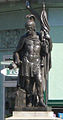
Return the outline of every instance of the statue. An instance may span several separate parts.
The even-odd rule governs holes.
[[[43,74],[44,78],[45,84],[44,88],[46,92],[46,98],[47,96],[47,87],[48,73],[51,68],[51,57],[52,45],[52,41],[49,34],[50,29],[49,26],[47,18],[47,16],[45,8],[45,4],[43,1],[43,9],[41,15],[41,16],[32,8],[29,1],[27,0],[26,1],[26,7],[34,16],[35,14],[35,16],[38,20],[40,23],[41,28],[40,33],[40,35],[42,43],[45,43],[43,45],[45,46],[41,47],[46,49],[45,50],[46,52],[43,51],[43,48],[42,51],[44,54],[42,55],[43,61],[42,59],[44,66],[44,74],[43,72],[44,76]],[[47,97],[46,99],[46,104],[47,102]]]
[[[48,73],[50,68],[51,68],[51,62],[50,64],[51,59],[51,55],[50,55],[52,48],[52,44],[49,34],[49,26],[46,18],[43,22],[42,16],[43,18],[44,11],[45,9],[42,11],[41,18],[36,14],[37,13],[32,10],[30,6],[28,0],[27,2],[27,8],[34,14],[28,15],[27,16],[28,20],[27,21],[25,24],[25,27],[27,31],[26,34],[21,37],[16,49],[13,55],[13,65],[12,63],[9,67],[10,69],[19,67],[19,79],[17,85],[19,87],[25,90],[26,92],[26,106],[28,107],[32,107],[33,105],[36,106],[46,107],[46,106],[43,99],[43,79],[46,80],[47,78]],[[39,19],[41,26],[41,28],[40,33],[37,33],[36,31],[35,16]],[[33,93],[34,89],[35,90],[36,96]],[[33,102],[34,99],[34,104]]]

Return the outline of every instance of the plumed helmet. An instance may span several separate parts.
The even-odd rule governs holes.
[[[28,20],[25,24],[26,29],[30,29],[35,30],[36,26],[35,23],[35,19],[34,15],[27,15],[26,18],[27,16]]]
[[[25,24],[26,29],[30,29],[31,28],[33,30],[35,30],[35,22],[31,20],[28,20]]]

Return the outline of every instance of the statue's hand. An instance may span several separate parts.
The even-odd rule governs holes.
[[[11,63],[8,67],[9,69],[13,69],[13,67]]]
[[[16,69],[17,67],[17,66],[14,62],[7,67],[10,69]]]
[[[26,8],[30,9],[28,8],[30,8],[30,4],[28,0],[26,0]]]

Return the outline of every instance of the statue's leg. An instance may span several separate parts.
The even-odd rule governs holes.
[[[25,84],[26,96],[26,105],[27,107],[31,107],[32,105],[32,86],[30,77],[26,76],[25,80]]]
[[[31,88],[32,100],[32,106],[35,106],[36,108],[37,104],[37,94],[36,85],[34,79],[34,77],[31,77],[31,82],[30,87],[31,85],[30,89]]]
[[[41,72],[40,66],[38,66],[37,69],[35,78],[36,80],[36,84],[37,92],[39,99],[39,106],[41,106],[45,107],[45,105],[43,101],[43,82]]]

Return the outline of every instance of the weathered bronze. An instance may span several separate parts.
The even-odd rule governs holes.
[[[42,51],[41,49],[42,55],[42,61],[44,65],[44,73],[42,68],[42,77],[44,77],[45,84],[44,88],[46,92],[46,104],[47,102],[47,87],[48,73],[51,68],[51,57],[52,45],[52,41],[49,34],[50,29],[49,26],[47,18],[47,16],[45,8],[45,3],[43,3],[43,9],[41,15],[41,16],[32,8],[29,1],[27,0],[26,1],[26,7],[34,16],[35,14],[35,16],[38,20],[39,21],[41,26],[40,35],[41,42],[43,43],[42,46]]]
[[[45,107],[45,104],[43,98],[44,87],[46,90],[46,83],[48,82],[46,82],[49,70],[50,70],[51,66],[51,57],[52,43],[49,33],[49,27],[47,19],[47,16],[45,10],[45,5],[43,5],[43,10],[41,14],[41,17],[38,15],[37,14],[30,6],[28,1],[27,0],[26,5],[27,9],[32,13],[31,15],[27,15],[28,20],[27,21],[25,24],[25,27],[27,31],[27,33],[21,37],[17,47],[13,55],[13,58],[14,64],[8,68],[20,67],[19,68],[19,79],[17,85],[18,89],[20,86],[20,88],[25,90],[26,92],[26,107],[30,107],[34,106],[34,107],[38,106]],[[37,17],[40,22],[41,26],[41,28],[40,33],[37,33],[36,31],[35,16]],[[43,81],[45,81],[45,86],[43,85]]]

